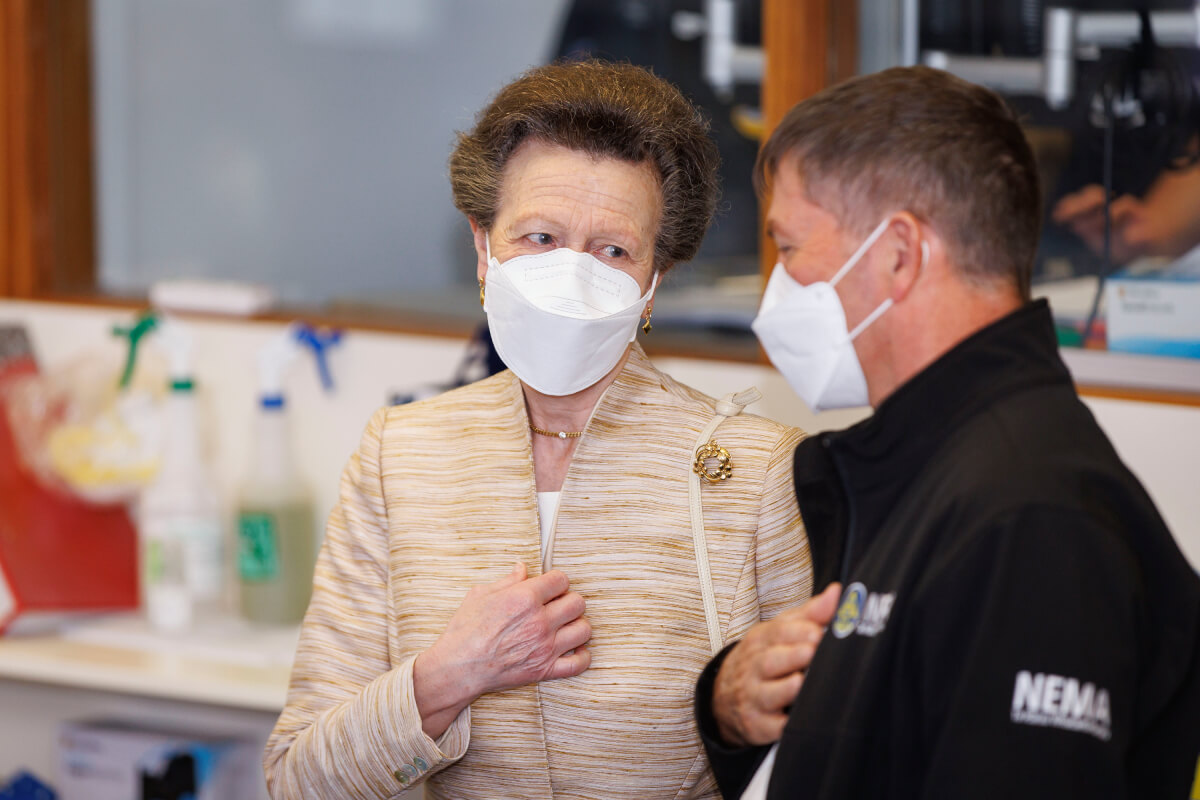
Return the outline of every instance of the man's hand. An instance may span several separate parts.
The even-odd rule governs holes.
[[[506,577],[490,584],[472,588],[433,647],[418,656],[414,666],[414,690],[425,733],[436,740],[459,713],[480,695],[543,680],[574,676],[584,671],[591,662],[586,643],[591,637],[591,627],[583,615],[586,606],[581,595],[570,591],[566,574],[556,570],[528,579],[525,565],[518,563]]]
[[[1111,205],[1111,255],[1113,263],[1122,264],[1140,257],[1178,258],[1200,243],[1200,165],[1183,169],[1163,171],[1141,199],[1126,194],[1116,198]],[[1055,206],[1052,217],[1055,222],[1071,229],[1098,255],[1103,251],[1104,209],[1104,191],[1100,186],[1090,185],[1062,198]]]
[[[841,584],[833,583],[821,594],[798,607],[785,611],[769,621],[757,623],[727,655],[714,682],[712,706],[721,737],[732,746],[763,745],[779,740],[787,719],[786,709],[798,695],[803,679],[803,671],[808,667],[827,626],[833,618],[841,592]]]
[[[1111,207],[1111,256],[1113,263],[1122,264],[1142,256],[1159,254],[1160,244],[1155,217],[1141,199],[1128,195],[1123,195],[1113,200]],[[1077,192],[1064,197],[1056,204],[1052,214],[1053,221],[1068,228],[1081,238],[1088,248],[1098,255],[1103,255],[1104,225],[1104,191],[1099,185],[1089,185]]]

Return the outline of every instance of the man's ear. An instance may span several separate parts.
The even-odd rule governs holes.
[[[899,212],[892,219],[890,228],[895,246],[893,255],[894,261],[891,270],[890,296],[895,303],[902,302],[927,269],[930,256],[931,244],[929,240],[932,231],[912,214],[908,212]]]
[[[474,244],[477,256],[477,276],[480,281],[486,281],[486,274],[488,266],[486,231],[473,217],[467,217],[472,231]]]

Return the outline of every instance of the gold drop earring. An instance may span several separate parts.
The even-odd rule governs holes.
[[[652,311],[652,307],[646,310],[646,316],[642,325],[641,328],[644,334],[650,334],[652,330],[651,319]]]
[[[485,304],[485,285],[484,281],[481,277],[478,281],[479,285],[479,299],[482,308]]]

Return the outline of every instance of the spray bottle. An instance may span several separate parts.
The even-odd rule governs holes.
[[[238,507],[238,570],[241,586],[241,608],[243,616],[251,622],[271,624],[294,624],[300,622],[308,605],[318,546],[314,507],[310,491],[295,470],[287,422],[284,377],[303,346],[312,349],[325,390],[331,390],[332,383],[325,357],[325,348],[340,341],[340,331],[322,335],[306,325],[294,323],[259,351],[260,393],[252,465]]]
[[[179,632],[190,628],[197,619],[210,619],[223,612],[223,530],[219,494],[202,450],[192,367],[193,337],[176,321],[163,318],[156,324],[159,343],[169,356],[168,392],[163,406],[163,451],[157,476],[141,495],[138,515],[142,546],[143,605],[152,627],[165,632]]]

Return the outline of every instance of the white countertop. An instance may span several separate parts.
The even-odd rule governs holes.
[[[173,638],[154,634],[136,617],[114,617],[87,623],[53,635],[0,637],[0,678],[278,713],[284,706],[297,629],[258,629],[232,622],[220,628]]]

